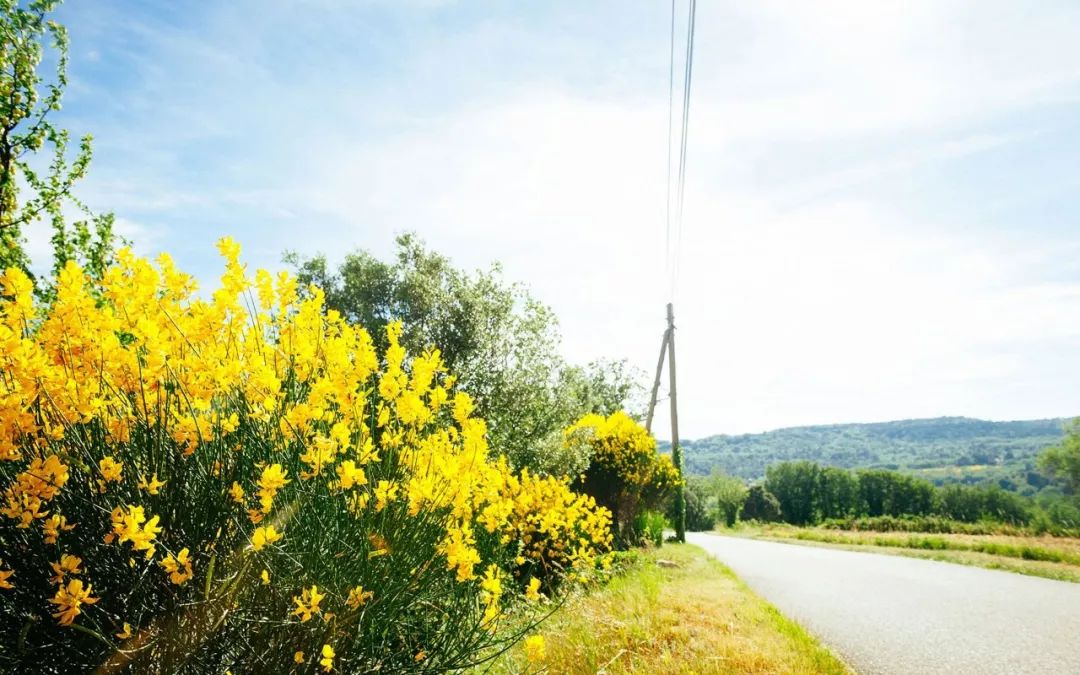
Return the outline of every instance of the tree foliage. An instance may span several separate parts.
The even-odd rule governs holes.
[[[0,269],[15,267],[34,279],[26,247],[25,229],[42,220],[50,221],[53,252],[53,275],[59,273],[69,260],[78,261],[91,278],[99,279],[112,259],[114,243],[112,214],[95,215],[72,194],[73,186],[86,175],[92,153],[90,135],[82,136],[72,157],[70,151],[71,133],[54,125],[50,115],[60,109],[64,90],[67,86],[68,38],[65,28],[50,17],[60,0],[34,0],[25,5],[17,0],[0,0],[0,30],[3,36],[0,46]],[[46,46],[52,49],[56,65],[52,79],[48,80],[40,73],[45,60]],[[39,296],[47,298],[52,295],[48,282],[36,285]],[[73,209],[81,217],[68,225],[65,209]]]
[[[804,461],[780,463],[769,467],[763,489],[775,496],[779,505],[781,518],[786,522],[797,525],[813,525],[829,519],[934,516],[970,523],[989,520],[1017,525],[1029,524],[1034,515],[1035,504],[1029,499],[994,486],[964,486],[954,485],[937,487],[928,481],[899,472],[877,469],[854,472]]]
[[[694,532],[712,530],[716,523],[716,511],[712,506],[713,496],[706,478],[699,476],[687,476],[685,494],[686,500],[686,530]],[[673,501],[668,510],[669,519],[672,515]]]
[[[785,521],[797,525],[811,524],[818,520],[819,495],[818,493],[821,468],[813,462],[802,461],[781,463],[769,467],[766,473],[765,488],[776,497]]]
[[[738,478],[728,475],[715,468],[713,472],[708,479],[708,486],[716,511],[716,518],[729,527],[735,526],[747,496],[747,488],[744,481]]]
[[[781,519],[780,504],[776,497],[761,484],[755,484],[749,488],[742,513],[744,519],[762,522],[774,522]]]
[[[608,415],[620,409],[638,392],[637,373],[623,362],[598,362],[585,367],[569,366],[560,355],[558,324],[554,312],[531,296],[526,287],[505,281],[498,266],[470,273],[454,267],[448,258],[427,248],[416,236],[407,233],[398,237],[394,260],[385,263],[364,250],[348,254],[335,270],[322,255],[304,260],[292,252],[285,257],[296,269],[301,285],[313,284],[324,290],[327,306],[375,336],[383,335],[387,323],[400,320],[404,328],[401,342],[414,352],[437,346],[448,368],[458,375],[460,386],[475,398],[478,414],[488,420],[490,441],[496,452],[506,454],[514,466],[557,475],[575,475],[583,470],[589,460],[582,447],[563,443],[562,430],[582,415],[591,412]]]
[[[1070,423],[1066,428],[1066,435],[1061,443],[1045,450],[1039,457],[1039,466],[1053,479],[1060,482],[1068,494],[1076,495],[1080,493],[1080,417]]]

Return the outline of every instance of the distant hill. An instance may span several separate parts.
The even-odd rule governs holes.
[[[686,468],[689,473],[707,474],[716,466],[727,473],[749,479],[763,478],[767,466],[780,461],[805,460],[846,468],[886,468],[906,471],[924,476],[939,483],[957,482],[970,483],[996,482],[1007,488],[1025,492],[1037,491],[1046,482],[1034,473],[1036,456],[1044,449],[1061,441],[1064,419],[997,422],[961,417],[943,417],[878,423],[825,425],[787,428],[758,434],[722,435],[683,441]]]

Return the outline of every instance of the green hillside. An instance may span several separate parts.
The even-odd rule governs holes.
[[[826,425],[786,428],[759,434],[723,435],[683,441],[687,472],[707,475],[715,466],[730,474],[749,479],[763,478],[767,465],[787,460],[810,460],[823,464],[847,468],[888,468],[911,472],[939,483],[997,483],[1006,488],[1030,493],[1039,490],[1046,482],[1035,471],[1035,457],[1045,448],[1058,442],[1062,437],[1063,419],[997,422],[961,417],[945,417],[879,423]]]

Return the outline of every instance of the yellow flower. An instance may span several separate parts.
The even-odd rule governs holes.
[[[147,481],[144,475],[140,474],[140,479],[138,484],[138,488],[146,490],[151,495],[158,495],[160,488],[166,484],[166,481],[160,481],[156,473],[154,473],[149,481]]]
[[[540,599],[539,589],[541,584],[540,580],[531,576],[525,592],[525,598],[530,601],[535,601]]]
[[[55,596],[48,601],[58,606],[58,611],[51,615],[58,619],[61,625],[71,625],[75,618],[82,612],[81,606],[97,603],[99,598],[91,597],[92,587],[88,584],[83,589],[83,582],[77,578],[69,581],[66,587],[62,586],[58,589]]]
[[[260,504],[260,512],[268,515],[272,508],[274,496],[265,490],[260,490],[259,494]]]
[[[294,654],[294,662],[297,664],[303,664],[305,660],[304,651],[296,651]]]
[[[234,481],[229,491],[230,495],[234,502],[240,504],[244,503],[245,492],[242,486],[238,482]]]
[[[495,621],[501,612],[500,601],[503,591],[501,583],[501,570],[494,564],[489,564],[481,581],[480,586],[482,590],[481,597],[485,605],[481,624],[491,630],[495,630]]]
[[[333,660],[335,656],[335,653],[330,644],[324,644],[321,651],[322,657],[320,660],[320,664],[325,672],[330,672],[333,668]]]
[[[132,635],[132,629],[129,623],[125,622],[123,625],[123,630],[120,632],[115,634],[117,638],[122,639],[129,639]]]
[[[75,574],[80,574],[84,571],[80,567],[82,561],[79,557],[68,554],[62,554],[61,559],[59,563],[49,563],[55,573],[50,582],[54,584],[62,584],[66,573]]]
[[[545,643],[544,638],[540,635],[533,635],[525,639],[524,646],[526,657],[530,663],[537,663],[543,660],[545,656]]]
[[[308,445],[305,453],[301,455],[300,459],[311,467],[311,472],[301,472],[301,478],[309,478],[320,474],[325,467],[332,464],[337,454],[337,445],[333,440],[319,435],[312,443]]]
[[[262,549],[265,545],[274,543],[282,539],[282,534],[277,532],[273,525],[256,528],[252,536],[252,547],[257,551]]]
[[[8,579],[15,574],[13,570],[0,570],[0,589],[13,589],[14,585]],[[2,564],[2,560],[0,560],[0,564]]]
[[[261,573],[261,580],[263,585],[268,585],[270,582],[270,575],[268,569],[263,569]]]
[[[185,583],[193,577],[192,565],[189,559],[189,549],[185,547],[175,556],[169,555],[159,563],[170,576],[170,581],[175,584],[180,585]]]
[[[474,408],[474,403],[470,396],[464,392],[456,392],[453,402],[453,417],[460,425],[464,425],[465,421],[469,418]]]
[[[389,502],[396,498],[399,488],[397,484],[384,480],[380,480],[377,485],[374,492],[376,500],[375,511],[381,511]]]
[[[343,460],[336,468],[336,472],[339,478],[339,484],[342,489],[350,489],[358,485],[364,485],[368,483],[363,468],[357,466],[354,460]]]
[[[292,600],[297,605],[296,609],[292,612],[293,615],[300,617],[301,622],[306,622],[315,614],[320,613],[319,604],[325,595],[318,592],[317,586],[312,585],[310,589],[304,589],[300,597],[293,596]]]
[[[55,513],[42,522],[43,531],[45,536],[44,543],[49,544],[55,544],[60,531],[68,531],[73,530],[75,526],[67,524],[66,517]]]
[[[116,461],[112,456],[107,456],[99,461],[99,469],[105,482],[119,482],[122,477],[123,463]]]
[[[480,585],[482,590],[495,596],[501,596],[502,592],[500,572],[496,565],[492,564],[486,568],[484,577]]]
[[[350,590],[346,603],[347,606],[354,610],[365,604],[374,594],[370,591],[365,591],[362,586],[359,585]]]
[[[147,521],[143,508],[139,506],[128,505],[127,507],[117,507],[112,513],[113,534],[119,537],[118,543],[131,542],[134,549],[146,552],[145,556],[147,560],[152,558],[156,550],[153,542],[162,529],[158,524],[160,518],[156,515]]]
[[[273,464],[264,469],[258,482],[260,489],[273,493],[282,488],[291,481],[286,479],[288,472],[284,470],[281,464]]]

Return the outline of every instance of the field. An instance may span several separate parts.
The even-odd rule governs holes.
[[[669,545],[642,553],[628,565],[628,569],[604,588],[571,600],[541,627],[547,654],[538,667],[552,673],[762,673],[850,673],[846,667],[801,628],[751,592],[729,570],[693,545]],[[523,651],[519,648],[506,655],[489,673],[516,673],[527,669]],[[676,567],[662,567],[658,561],[672,561]]]
[[[931,559],[1003,570],[1067,581],[1080,582],[1080,539],[1074,538],[1043,536],[948,534],[933,534],[898,532],[844,531],[822,528],[800,528],[795,526],[775,525],[747,526],[725,532],[754,538],[829,546]]]

